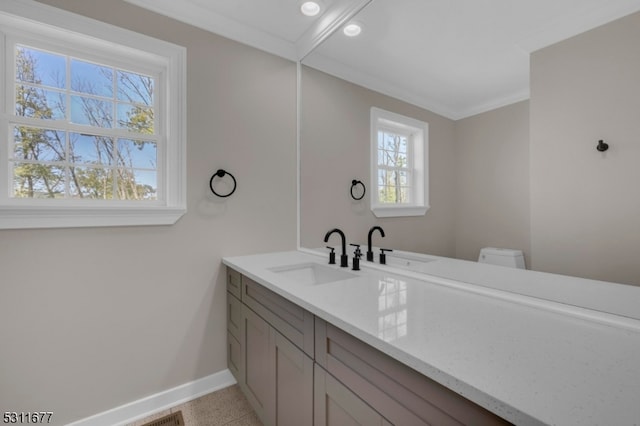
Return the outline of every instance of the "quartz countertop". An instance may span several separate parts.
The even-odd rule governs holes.
[[[476,265],[477,284],[472,261],[455,268],[454,259],[438,258],[429,263],[434,270],[449,276],[459,274],[459,280],[429,274],[374,266],[362,260],[360,271],[330,266],[353,274],[353,278],[316,285],[302,285],[272,269],[305,263],[327,264],[327,258],[306,250],[223,258],[223,263],[381,351],[498,415],[518,425],[640,425],[640,320],[634,317],[635,308],[622,302],[613,306],[623,306],[622,315],[577,302],[568,304],[563,289],[559,287],[560,299],[556,300],[501,288],[511,279],[515,288],[526,287],[531,271],[515,272],[509,268]],[[636,297],[640,289],[624,287],[613,292],[615,297],[621,297],[616,291]],[[545,274],[533,279],[553,282],[555,275]],[[557,282],[574,285],[582,279],[573,278],[565,283],[562,278]],[[586,288],[597,287],[597,283],[584,280]]]

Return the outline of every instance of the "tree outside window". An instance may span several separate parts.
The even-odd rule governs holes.
[[[28,118],[13,124],[12,175],[13,198],[58,198],[124,200],[157,200],[157,142],[144,135],[154,135],[154,78],[144,75],[67,56],[18,45],[15,54],[15,116]]]

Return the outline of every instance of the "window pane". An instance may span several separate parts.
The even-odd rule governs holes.
[[[71,121],[76,124],[88,125],[98,127],[103,127],[108,128],[112,127],[113,116],[112,112],[113,108],[113,103],[92,98],[77,96],[71,96]]]
[[[12,196],[18,198],[63,198],[65,190],[64,187],[65,175],[64,168],[58,166],[42,164],[20,163],[15,163],[13,167],[13,192]]]
[[[26,117],[42,119],[51,119],[60,120],[65,118],[65,95],[61,92],[47,90],[27,85],[16,85],[16,102],[15,107],[16,115]]]
[[[408,172],[404,171],[397,171],[394,177],[395,179],[395,183],[398,185],[407,186],[409,181],[409,176]]]
[[[404,135],[388,132],[379,131],[378,144],[379,148],[391,151],[395,151],[400,152],[406,154],[408,149],[408,138]]]
[[[129,72],[121,71],[117,71],[117,99],[126,102],[142,104],[148,106],[153,106],[154,81],[151,77]]]
[[[51,162],[64,161],[65,157],[65,132],[24,126],[16,126],[14,129],[14,141],[13,158],[17,160],[26,160],[46,162]]]
[[[72,133],[70,135],[70,147],[69,152],[70,158],[70,162],[79,163],[88,163],[102,165],[110,165],[113,161],[113,142],[111,138],[95,135]]]
[[[111,68],[75,59],[71,59],[71,89],[78,92],[111,98],[113,98],[113,69]]]
[[[131,169],[117,168],[118,184],[118,197],[123,200],[157,200],[157,173],[154,171],[148,171]]]
[[[410,179],[410,175],[407,171],[387,170],[378,170],[378,201],[381,203],[406,203],[410,202],[411,186],[409,185]]]
[[[154,114],[152,108],[143,107],[130,104],[125,104],[119,103],[117,106],[117,124],[119,128],[124,128],[134,132],[146,134],[154,134]]]
[[[130,168],[138,168],[155,169],[157,164],[157,150],[156,143],[147,141],[122,139],[118,139],[118,165]]]
[[[64,89],[66,81],[66,60],[64,56],[53,54],[23,46],[16,46],[16,81],[37,84]]]
[[[70,195],[73,198],[88,199],[113,199],[113,174],[112,170],[99,167],[72,167],[70,170]]]
[[[379,165],[382,165],[395,168],[406,168],[408,165],[408,159],[407,154],[396,151],[380,150],[379,153]]]
[[[386,184],[387,178],[387,171],[385,170],[380,170],[379,168],[378,173],[378,186],[383,186]]]

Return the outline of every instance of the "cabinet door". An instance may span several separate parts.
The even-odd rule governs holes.
[[[244,380],[240,385],[250,403],[263,423],[267,426],[275,425],[275,363],[271,328],[267,322],[244,305],[242,306],[243,320],[244,349],[245,363]]]
[[[275,362],[276,381],[274,391],[276,395],[276,425],[281,426],[294,426],[311,425],[313,420],[313,360],[276,330],[272,328],[274,358]]]
[[[227,365],[230,371],[236,379],[238,383],[244,382],[244,355],[241,343],[231,332],[227,332]]]
[[[391,425],[383,417],[359,398],[352,392],[318,365],[316,363],[314,371],[314,426],[374,426],[378,425],[383,426]]]

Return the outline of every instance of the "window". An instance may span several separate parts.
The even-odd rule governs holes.
[[[424,215],[428,207],[428,124],[420,121],[376,108],[371,108],[371,181],[373,185],[373,193],[371,197],[371,209],[377,217],[406,216],[413,216]]]
[[[39,4],[10,1],[0,6],[0,35],[3,40],[1,62],[4,76],[0,147],[0,228],[15,228],[171,224],[185,212],[185,52],[184,48]],[[81,28],[80,32],[71,32],[67,28]]]

